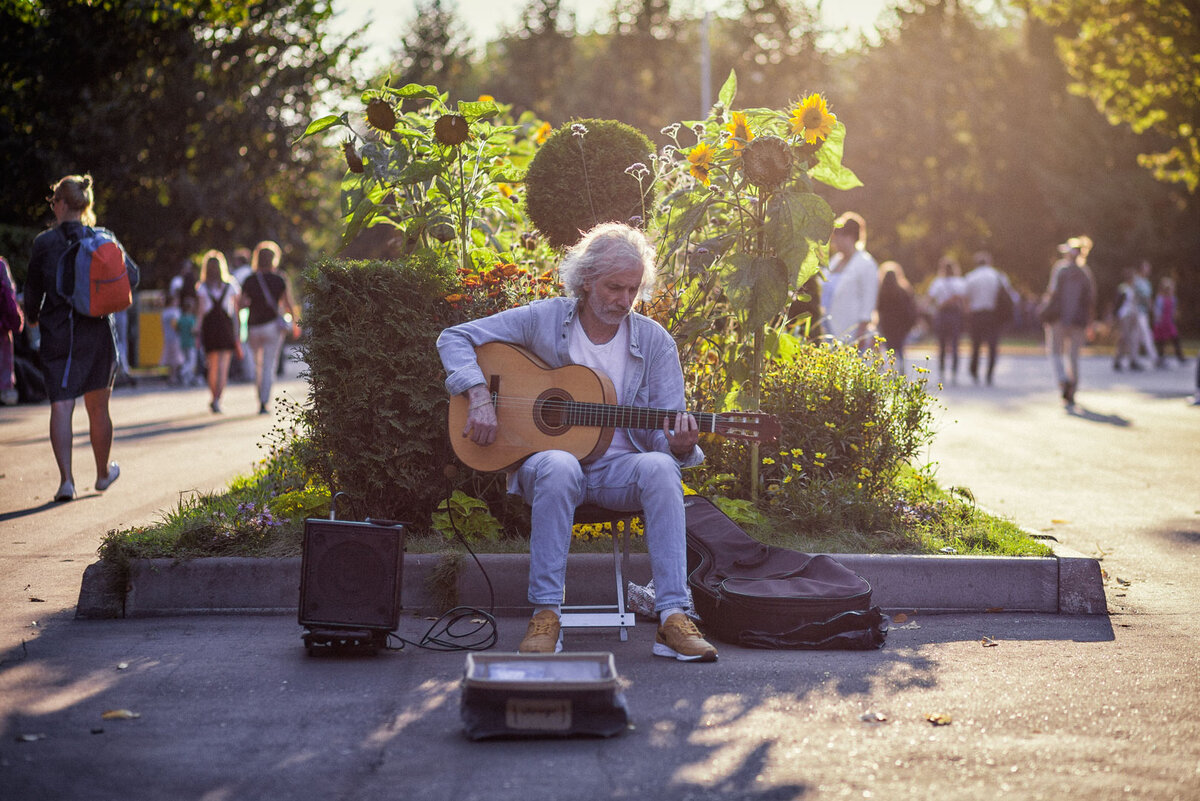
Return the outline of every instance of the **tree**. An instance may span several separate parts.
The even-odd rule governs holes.
[[[326,0],[262,0],[229,4],[200,0],[135,4],[90,3],[79,0],[42,0],[35,15],[20,16],[6,6],[0,14],[0,71],[13,78],[0,88],[0,159],[15,168],[0,204],[0,221],[29,224],[46,219],[43,198],[51,181],[68,172],[92,172],[101,221],[115,229],[143,267],[145,286],[162,285],[182,258],[212,247],[227,249],[272,237],[283,245],[292,264],[308,260],[309,232],[333,227],[326,221],[325,154],[315,149],[290,147],[321,97],[347,86],[346,62],[352,51],[346,42],[329,42],[324,31],[333,11]]]
[[[454,92],[462,86],[470,72],[471,51],[464,25],[453,6],[446,7],[441,0],[416,0],[413,18],[403,33],[396,54],[396,69],[393,80],[393,85],[402,86],[412,83],[437,86],[444,91]]]
[[[743,0],[740,17],[715,21],[713,34],[710,38],[713,49],[713,75],[720,79],[733,69],[739,77],[739,96],[745,107],[778,106],[809,92],[827,89],[828,67],[817,42],[822,30],[818,11],[808,4],[791,0]]]
[[[1058,52],[1074,81],[1072,90],[1091,99],[1113,124],[1126,123],[1138,134],[1150,134],[1147,151],[1138,158],[1159,180],[1182,183],[1193,193],[1200,182],[1200,18],[1195,4],[1179,0],[1023,0],[1033,14],[1055,27]]]
[[[506,33],[491,45],[486,61],[490,65],[483,70],[488,76],[481,88],[507,103],[512,103],[517,112],[532,111],[537,117],[557,123],[565,122],[564,109],[569,99],[571,80],[575,76],[574,15],[563,12],[561,0],[529,0],[522,10],[520,24],[516,30]]]

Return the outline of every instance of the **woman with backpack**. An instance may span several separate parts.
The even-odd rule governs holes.
[[[230,278],[224,253],[211,249],[202,256],[202,276],[197,291],[199,303],[200,331],[207,367],[207,379],[212,399],[210,405],[213,413],[221,413],[220,400],[227,382],[231,360],[235,352],[241,358],[241,345],[235,326],[239,301],[239,288]]]
[[[57,225],[38,235],[33,244],[24,293],[24,308],[27,323],[40,338],[40,361],[50,404],[50,440],[60,474],[60,485],[53,498],[58,502],[72,501],[76,493],[72,470],[72,421],[77,397],[82,396],[89,420],[89,435],[96,467],[95,491],[105,491],[121,474],[117,462],[109,460],[114,431],[108,406],[117,366],[116,338],[110,314],[92,317],[77,310],[67,294],[60,293],[60,272],[69,269],[77,275],[78,263],[69,257],[81,250],[83,243],[99,232],[112,238],[105,229],[95,227],[93,183],[90,175],[68,175],[53,185],[49,200]],[[122,252],[129,288],[136,286],[139,275],[137,265]]]

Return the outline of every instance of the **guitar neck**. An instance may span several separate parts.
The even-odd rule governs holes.
[[[664,418],[669,420],[668,425],[673,426],[676,415],[680,413],[690,413],[695,417],[700,432],[717,432],[719,415],[711,413],[592,403],[570,401],[563,403],[567,424],[578,426],[653,430],[662,428]]]

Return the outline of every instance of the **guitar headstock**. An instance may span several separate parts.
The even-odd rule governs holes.
[[[781,434],[781,426],[778,420],[772,415],[760,412],[731,411],[717,415],[715,426],[716,432],[726,437],[764,443],[776,442]]]

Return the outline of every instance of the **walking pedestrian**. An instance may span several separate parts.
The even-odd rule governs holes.
[[[197,297],[189,296],[183,299],[179,316],[176,322],[176,328],[179,339],[179,346],[182,353],[182,365],[179,375],[180,385],[185,386],[195,386],[199,380],[196,375],[197,355],[196,331],[197,319],[195,315]]]
[[[241,355],[241,344],[235,328],[238,304],[238,292],[229,275],[225,257],[219,250],[209,250],[202,258],[203,267],[200,286],[198,287],[201,340],[205,353],[208,385],[211,393],[210,409],[214,413],[221,413],[220,400],[227,382],[230,363],[236,353],[239,359]]]
[[[1152,266],[1148,260],[1142,260],[1132,277],[1132,284],[1135,293],[1136,307],[1136,319],[1134,335],[1133,353],[1136,358],[1139,352],[1144,352],[1148,360],[1156,360],[1157,356],[1152,329],[1152,319],[1154,304],[1154,291],[1151,279]]]
[[[884,342],[884,347],[893,351],[896,371],[905,374],[905,344],[911,331],[917,320],[917,308],[913,289],[906,277],[901,265],[894,261],[886,261],[881,267],[881,276],[877,302],[878,328]]]
[[[164,306],[161,315],[161,326],[163,343],[159,362],[160,366],[166,367],[168,372],[167,380],[168,386],[177,386],[181,383],[180,375],[185,357],[180,344],[178,324],[181,313],[179,296],[168,288]]]
[[[1125,268],[1122,274],[1123,279],[1117,288],[1117,297],[1114,308],[1114,316],[1118,333],[1114,354],[1113,370],[1122,371],[1122,360],[1128,357],[1130,370],[1141,371],[1143,368],[1137,358],[1140,335],[1137,330],[1138,324],[1137,291],[1135,285],[1135,268]]]
[[[1069,406],[1073,406],[1079,378],[1079,356],[1094,318],[1096,293],[1094,279],[1086,260],[1093,243],[1087,236],[1070,238],[1058,248],[1061,258],[1054,264],[1050,280],[1038,314],[1044,324],[1047,352],[1064,401]]]
[[[873,337],[870,330],[878,292],[878,265],[866,248],[866,226],[862,216],[849,211],[840,217],[831,237],[832,254],[827,272],[821,283],[821,297],[824,333],[829,337],[864,350],[873,347]]]
[[[1173,347],[1178,362],[1183,365],[1186,361],[1183,355],[1179,333],[1175,320],[1176,304],[1175,281],[1169,276],[1164,276],[1159,283],[1159,288],[1154,301],[1154,318],[1153,333],[1157,354],[1156,366],[1162,368],[1166,366],[1166,350],[1169,345]]]
[[[16,286],[8,262],[0,255],[0,405],[15,405],[19,399],[19,394],[16,388],[14,338],[24,330],[25,321],[17,296]]]
[[[231,362],[230,373],[230,380],[237,382],[250,381],[254,379],[253,356],[248,344],[249,327],[247,310],[243,305],[235,322],[241,346],[241,357]],[[246,284],[253,272],[251,251],[244,247],[239,247],[234,250],[230,270],[231,277],[238,289],[239,293],[244,293]]]
[[[965,278],[968,317],[967,321],[968,331],[971,341],[971,355],[969,371],[973,381],[978,384],[980,352],[983,346],[987,345],[988,359],[986,370],[986,383],[991,386],[998,353],[999,338],[1004,325],[1011,319],[1014,304],[1011,287],[1006,276],[992,265],[992,256],[986,251],[978,251],[974,257],[975,267]]]
[[[39,332],[42,370],[50,403],[50,441],[60,475],[60,485],[53,500],[65,503],[77,495],[72,470],[72,420],[77,398],[82,396],[89,421],[89,437],[96,469],[95,491],[106,491],[120,475],[118,463],[109,459],[114,431],[108,404],[117,368],[116,336],[111,315],[90,317],[78,314],[56,288],[57,266],[69,247],[96,223],[92,177],[85,175],[68,175],[54,184],[49,200],[57,224],[34,239],[24,294],[24,309],[28,325]],[[125,257],[131,285],[136,286],[140,270],[129,257]]]
[[[938,273],[931,283],[927,294],[935,310],[934,328],[938,341],[938,358],[939,380],[944,380],[947,354],[950,358],[952,383],[956,383],[959,364],[959,343],[964,327],[966,296],[966,287],[958,262],[946,256],[939,262]]]
[[[267,240],[256,245],[252,261],[255,270],[247,279],[243,287],[242,306],[248,309],[248,342],[252,356],[251,361],[256,379],[259,401],[259,414],[270,413],[269,405],[277,358],[291,324],[294,308],[286,281],[277,271],[281,258],[281,250],[277,243]]]

